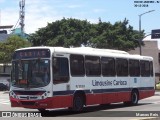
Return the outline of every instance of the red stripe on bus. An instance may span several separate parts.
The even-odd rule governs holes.
[[[12,97],[10,97],[11,105],[13,107],[17,107],[32,108],[36,109],[41,108],[51,109],[55,108],[59,108],[72,107],[73,96],[71,95],[67,95],[69,96],[57,96],[40,100],[19,100]],[[86,105],[101,104],[115,103],[117,102],[130,101],[131,92],[116,92],[114,93],[96,94],[86,94]],[[153,90],[150,90],[146,91],[139,91],[139,99],[142,99],[148,97],[153,96],[155,91]]]

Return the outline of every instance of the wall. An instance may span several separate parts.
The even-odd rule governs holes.
[[[10,74],[11,72],[11,65],[5,66],[5,72],[4,72],[4,68],[3,64],[0,64],[0,73],[8,73]]]
[[[10,77],[11,69],[11,65],[7,66],[6,67],[5,71],[4,73],[4,68],[3,64],[0,64],[0,83],[2,83],[8,86],[9,88]]]

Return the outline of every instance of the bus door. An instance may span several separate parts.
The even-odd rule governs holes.
[[[72,105],[71,104],[71,98],[70,94],[71,94],[69,82],[70,78],[69,77],[69,64],[67,55],[63,54],[59,55],[61,54],[55,54],[52,59],[52,68],[53,84],[53,96],[55,99],[54,104],[58,106],[59,107],[63,107]]]

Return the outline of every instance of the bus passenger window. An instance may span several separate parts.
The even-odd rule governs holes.
[[[132,77],[138,76],[136,77],[140,76],[140,71],[139,60],[129,60],[129,75]]]
[[[153,76],[154,75],[153,72],[153,62],[151,60],[150,65],[150,75]]]
[[[127,59],[117,58],[116,60],[116,64],[117,76],[128,76],[128,60]]]
[[[102,66],[102,75],[105,76],[115,76],[116,72],[115,71],[115,62],[114,58],[104,57],[101,58]]]
[[[95,56],[85,56],[85,61],[86,75],[89,76],[100,76],[101,75],[101,71],[100,58]]]
[[[74,76],[84,76],[85,75],[84,62],[84,57],[81,55],[70,55],[70,61],[71,75]]]
[[[141,71],[141,75],[142,77],[146,77],[150,76],[150,65],[149,61],[147,61],[141,60],[140,63]]]
[[[59,57],[58,59],[58,57],[54,57],[53,60],[52,66],[53,64],[52,68],[53,70],[53,83],[58,84],[56,83],[61,83],[68,82],[69,78],[69,72],[68,59],[67,58],[63,58]]]

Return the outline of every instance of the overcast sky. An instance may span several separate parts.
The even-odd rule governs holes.
[[[154,12],[150,13],[148,13],[142,16],[142,29],[144,29],[146,33],[150,33],[152,29],[160,29],[160,3],[156,0],[152,3],[148,3],[148,7],[135,7],[135,1],[148,1],[146,0],[25,0],[26,4],[25,5],[25,32],[28,33],[33,33],[38,30],[38,28],[44,27],[46,26],[48,22],[54,22],[54,21],[62,19],[63,17],[68,18],[73,18],[90,21],[92,23],[97,23],[99,17],[104,22],[109,22],[113,24],[117,21],[123,21],[126,17],[129,21],[129,24],[134,27],[134,29],[138,30],[139,28],[139,19],[138,15],[139,15],[150,10],[155,10]],[[0,0],[0,25],[15,25],[19,18],[19,1],[21,0]],[[143,5],[146,3],[142,3]]]

